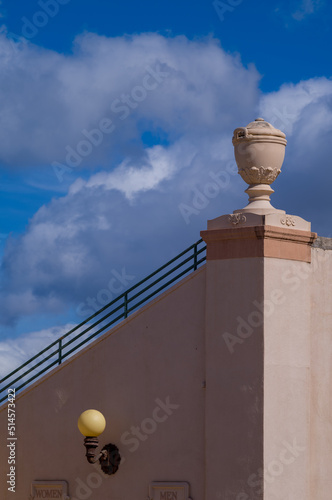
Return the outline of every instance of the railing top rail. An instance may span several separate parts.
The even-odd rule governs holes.
[[[105,330],[127,316],[136,309],[191,271],[196,269],[206,260],[206,256],[202,255],[206,248],[202,239],[192,245],[131,287],[90,316],[26,361],[17,368],[3,378],[0,382],[2,384],[7,381],[7,385],[0,388],[0,403],[6,399],[4,392],[18,382],[22,381],[17,390],[22,389],[34,380],[56,365],[61,363],[63,359],[68,357]],[[46,361],[50,361],[49,365],[43,368],[27,380],[24,379]],[[89,335],[77,344],[73,344],[89,332]],[[65,350],[69,345],[73,345],[67,353]],[[78,332],[75,336],[67,340],[74,332]],[[172,275],[174,275],[164,283],[161,282]],[[153,289],[158,283],[162,283],[157,289]],[[38,359],[47,353],[46,357],[42,360]],[[100,324],[109,318],[107,324]],[[146,282],[156,277],[150,284]],[[36,361],[29,369],[27,366]],[[108,309],[104,316],[99,316]],[[141,298],[136,304],[134,300]],[[56,361],[52,360],[52,356],[56,357]],[[115,318],[111,319],[111,316],[116,314]],[[182,269],[186,264],[188,265],[184,270]],[[178,262],[184,255],[185,258]],[[86,329],[81,330],[86,324]],[[138,288],[145,284],[144,288]],[[97,319],[92,324],[91,321]],[[132,296],[128,295],[135,292]],[[124,311],[119,313],[120,309]],[[97,325],[99,327],[95,332]]]

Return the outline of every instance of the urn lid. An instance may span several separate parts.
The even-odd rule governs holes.
[[[273,125],[266,121],[262,118],[256,118],[254,122],[249,123],[246,127],[240,127],[234,130],[233,140],[233,144],[234,144],[244,139],[247,140],[253,139],[258,136],[270,136],[272,140],[272,138],[281,138],[281,142],[286,142],[286,136],[283,132],[278,129],[274,128]]]

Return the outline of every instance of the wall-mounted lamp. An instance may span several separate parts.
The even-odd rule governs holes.
[[[96,410],[90,409],[83,412],[78,419],[78,427],[80,432],[85,436],[84,445],[86,448],[86,456],[89,463],[93,464],[99,461],[103,472],[110,475],[115,473],[118,469],[121,459],[118,448],[112,444],[108,444],[104,446],[100,453],[96,456],[95,451],[99,444],[98,437],[104,430],[106,425],[106,421],[102,413]]]

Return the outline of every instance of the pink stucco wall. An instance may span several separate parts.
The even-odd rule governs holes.
[[[332,490],[332,249],[327,250],[313,248],[312,272],[310,277],[311,283],[311,363],[310,384],[310,450],[311,460],[310,475],[311,479],[310,490],[310,498],[316,498],[320,500],[330,500]]]
[[[153,481],[189,481],[193,498],[204,498],[204,332],[205,310],[205,269],[204,267],[133,315],[93,344],[21,394],[16,401],[17,435],[17,486],[15,494],[8,492],[4,472],[7,468],[7,450],[3,442],[0,448],[1,468],[1,499],[28,499],[32,480],[68,480],[72,499],[102,499],[132,500],[147,497],[149,484]],[[111,442],[117,445],[124,460],[115,476],[100,474],[86,461],[83,439],[77,428],[77,418],[87,408],[96,408],[106,416],[107,426],[100,438],[101,445]],[[6,423],[6,407],[0,413],[0,428],[3,436]],[[133,435],[132,427],[138,427],[138,436]],[[173,406],[165,410],[163,406],[168,402]]]
[[[1,472],[0,499],[29,499],[31,481],[36,480],[68,480],[72,500],[132,500],[147,497],[149,484],[154,481],[187,481],[190,485],[190,495],[193,500],[260,500],[330,500],[332,484],[332,250],[314,247],[311,263],[293,260],[261,257],[208,260],[206,265],[176,285],[29,388],[17,398],[17,487],[15,495],[7,490],[6,476],[8,449],[2,444],[0,448]],[[100,438],[101,445],[111,442],[117,445],[124,459],[116,475],[107,477],[85,461],[82,435],[77,430],[77,419],[82,410],[96,408],[106,415],[107,428]],[[5,432],[7,414],[4,406],[0,411],[0,434]]]

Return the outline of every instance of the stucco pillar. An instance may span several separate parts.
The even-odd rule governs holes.
[[[278,174],[283,160],[282,148],[286,146],[285,135],[259,118],[258,128],[252,136],[250,130],[258,125],[254,122],[248,126],[248,130],[236,129],[234,137],[246,141],[241,150],[246,160],[236,157],[240,173],[249,183],[249,206],[208,222],[207,230],[200,233],[207,245],[206,284],[206,499],[265,500],[309,500],[310,396],[309,384],[310,356],[310,284],[304,279],[296,294],[290,290],[291,279],[311,265],[311,246],[316,237],[307,221],[270,206],[269,196],[273,191],[269,186]],[[258,150],[251,149],[252,141]],[[259,167],[254,166],[257,159]]]

